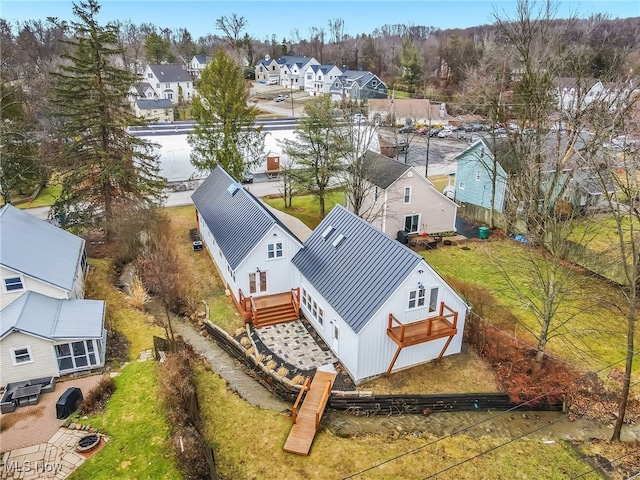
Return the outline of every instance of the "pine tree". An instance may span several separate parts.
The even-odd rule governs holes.
[[[113,22],[101,27],[96,20],[100,7],[96,0],[87,0],[74,5],[73,11],[78,20],[72,24],[76,31],[75,39],[65,42],[69,48],[63,56],[64,63],[55,74],[54,98],[53,102],[59,125],[59,133],[63,142],[59,167],[62,174],[62,193],[53,206],[53,214],[67,226],[81,228],[92,226],[102,227],[108,240],[112,239],[114,218],[118,207],[125,207],[131,202],[138,206],[159,203],[165,182],[159,175],[158,159],[152,152],[152,144],[128,134],[126,127],[143,123],[133,115],[128,99],[130,89],[137,81],[137,77],[129,71],[115,66],[113,62],[122,52],[117,47],[117,27]]]
[[[192,147],[191,162],[200,171],[211,172],[218,164],[236,179],[241,179],[247,168],[260,163],[264,154],[264,135],[259,127],[255,126],[256,108],[248,105],[249,91],[243,76],[243,69],[228,55],[219,49],[205,68],[197,85],[199,95],[192,100],[192,113],[196,121],[195,132],[189,138],[189,142]]]

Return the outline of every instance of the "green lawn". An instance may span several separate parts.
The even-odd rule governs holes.
[[[299,219],[312,230],[319,224],[322,219],[319,213],[319,201],[317,196],[313,195],[300,195],[293,198],[291,208],[285,208],[283,198],[262,198],[266,203],[275,208],[291,215]],[[325,207],[327,215],[336,204],[343,204],[344,200],[344,192],[341,190],[335,190],[327,193],[325,200]]]
[[[169,427],[159,398],[158,367],[154,361],[131,363],[122,369],[121,375],[115,378],[116,390],[109,401],[104,414],[90,417],[82,422],[90,424],[100,432],[109,436],[109,441],[99,452],[91,457],[68,478],[73,480],[86,479],[178,479],[183,478],[174,465],[168,441]]]

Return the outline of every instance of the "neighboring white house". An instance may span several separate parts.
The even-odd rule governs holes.
[[[283,56],[277,60],[280,70],[280,84],[283,86],[295,89],[303,90],[307,87],[305,74],[309,66],[321,64],[314,57],[298,56]]]
[[[1,311],[0,318],[0,385],[44,377],[63,375],[80,371],[96,369],[105,366],[106,331],[104,327],[105,309],[104,301],[96,300],[52,298],[30,290]]]
[[[336,65],[320,65],[310,64],[304,72],[304,89],[312,96],[316,96],[329,94],[331,86],[335,80],[343,73]]]
[[[273,59],[267,54],[264,59],[260,60],[255,67],[255,75],[256,81],[268,83],[280,83],[280,67],[277,61]]]
[[[134,109],[137,116],[152,122],[173,122],[174,120],[173,104],[171,100],[165,99],[140,99],[135,101]]]
[[[293,295],[292,291],[300,286],[299,275],[290,261],[303,245],[292,232],[282,223],[257,199],[218,165],[193,194],[192,199],[197,211],[198,227],[203,241],[215,263],[232,297],[247,319],[252,309],[250,298],[256,299],[283,294]],[[286,297],[283,302],[291,305],[291,297]]]
[[[363,175],[368,182],[365,198],[358,214],[387,234],[395,237],[399,231],[415,234],[421,233],[436,234],[455,231],[455,223],[457,211],[457,204],[438,191],[428,179],[414,167],[383,155],[368,151],[365,156],[363,167]]]
[[[432,103],[427,99],[390,99],[386,98],[382,99],[373,98],[369,100],[369,120],[375,124],[380,124],[392,122],[396,125],[422,124],[435,126],[448,124],[454,119],[447,112],[445,103]]]
[[[304,247],[293,258],[292,262],[300,272],[301,290],[301,310],[337,356],[357,383],[391,370],[394,365],[396,370],[406,368],[451,354],[460,353],[468,304],[431,268],[421,256],[338,204],[325,218],[304,243]],[[407,329],[419,329],[421,340],[416,344],[405,344],[402,349],[392,338],[390,326],[398,332],[402,324]],[[439,335],[431,336],[425,335],[432,322],[438,322],[446,314],[452,325],[439,331]],[[433,333],[439,328],[433,323]]]
[[[193,78],[189,72],[180,65],[168,64],[161,64],[159,65],[148,65],[143,75],[143,82],[148,83],[153,90],[155,98],[171,100],[174,105],[178,104],[181,100],[189,103],[196,93]]]
[[[194,79],[199,78],[202,72],[205,68],[208,63],[210,62],[212,57],[209,55],[194,55],[189,63],[188,71]]]
[[[84,240],[11,205],[6,205],[0,209],[0,272],[2,284],[0,294],[0,311],[6,307],[28,291],[34,291],[50,297],[64,299],[84,298],[84,278],[87,267],[87,260]]]

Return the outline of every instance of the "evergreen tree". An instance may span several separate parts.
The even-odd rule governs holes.
[[[27,114],[25,102],[21,97],[20,92],[6,82],[0,81],[0,88],[0,149],[0,194],[5,204],[10,204],[14,193],[19,193],[36,187],[42,181],[44,171],[38,156],[38,148],[34,133],[34,124]]]
[[[70,49],[62,56],[65,61],[55,74],[54,105],[59,126],[59,134],[63,142],[59,167],[62,174],[62,193],[53,206],[53,214],[68,226],[81,228],[96,226],[103,228],[108,240],[112,239],[114,214],[118,207],[132,203],[137,206],[158,203],[161,199],[165,181],[160,177],[157,157],[152,154],[152,144],[128,134],[126,127],[143,123],[132,114],[128,100],[129,90],[138,81],[135,75],[114,65],[111,60],[121,55],[120,49],[114,47],[117,43],[117,26],[111,23],[104,27],[99,25],[96,18],[100,8],[96,0],[87,0],[74,5],[73,11],[78,20],[72,24],[76,30],[75,39],[65,42]]]
[[[191,155],[191,162],[199,171],[209,172],[219,165],[235,178],[240,180],[248,168],[261,162],[264,149],[264,135],[259,127],[255,126],[256,108],[248,105],[249,91],[248,86],[244,79],[243,69],[220,48],[203,71],[197,85],[199,95],[192,100],[192,113],[196,122],[194,134],[190,135],[188,140],[193,149]]]

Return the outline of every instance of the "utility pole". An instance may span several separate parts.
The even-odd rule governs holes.
[[[295,118],[294,109],[293,90],[293,80],[294,79],[290,78],[290,83],[291,95],[290,93],[291,100],[292,118]]]
[[[428,117],[429,123],[428,121],[429,127],[427,134],[427,146],[426,153],[425,174],[425,178],[428,178],[429,155],[430,141],[431,136],[432,114],[430,100],[431,99],[427,99]]]
[[[392,74],[392,100],[394,96],[395,84],[395,45],[392,44],[391,48],[392,56],[391,60]]]

